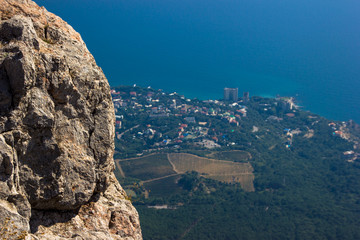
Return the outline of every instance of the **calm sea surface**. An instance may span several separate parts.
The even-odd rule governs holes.
[[[38,5],[42,5],[68,22],[81,34],[88,47],[103,70],[112,86],[137,84],[181,93],[189,97],[196,97],[202,99],[221,99],[224,87],[238,87],[240,92],[249,91],[250,95],[273,96],[277,94],[295,96],[306,109],[335,120],[355,119],[360,124],[360,0],[285,0],[158,0],[76,0],[37,0]]]

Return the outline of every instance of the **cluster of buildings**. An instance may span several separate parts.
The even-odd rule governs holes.
[[[354,162],[360,158],[360,153],[357,152],[360,146],[359,141],[358,139],[354,138],[347,127],[347,126],[346,122],[337,123],[333,122],[331,122],[327,125],[333,130],[333,135],[336,136],[340,137],[354,144],[354,150],[350,150],[343,152],[343,155],[346,161],[350,162]]]
[[[286,140],[285,145],[286,148],[291,148],[293,141],[293,137],[296,135],[298,135],[302,132],[298,129],[293,130],[286,128],[285,127],[284,132],[286,136]]]
[[[345,122],[340,125],[337,123],[331,122],[327,125],[333,130],[333,135],[335,135],[340,137],[346,140],[349,140],[350,136],[350,134],[343,130],[347,127],[346,126]]]
[[[224,101],[229,101],[236,102],[240,99],[239,98],[238,88],[224,88]],[[244,92],[243,94],[242,101],[243,103],[247,103],[250,99],[249,96],[249,92]]]
[[[144,128],[138,132],[136,137],[143,137],[151,138],[156,135],[162,138],[162,141],[157,144],[158,146],[171,144],[169,143],[179,144],[186,140],[199,140],[196,144],[209,148],[219,147],[217,143],[221,136],[213,135],[209,135],[209,128],[212,127],[210,122],[202,120],[201,115],[216,118],[226,122],[232,126],[238,126],[241,119],[247,115],[247,107],[241,104],[241,100],[237,102],[233,101],[230,102],[214,100],[207,100],[203,101],[187,99],[183,96],[173,93],[168,94],[160,91],[150,89],[136,88],[128,89],[124,90],[120,88],[120,90],[111,89],[111,93],[115,109],[116,123],[116,136],[119,140],[127,129],[122,129],[124,126],[124,115],[136,117],[138,115],[145,115],[152,119],[161,118],[178,117],[183,123],[179,125],[177,136],[170,138],[164,135],[159,129],[155,130],[153,126],[147,125],[150,127]],[[234,92],[229,94],[234,100],[237,97]],[[244,98],[248,100],[249,94],[247,93]]]
[[[226,137],[225,129],[220,129],[224,122],[228,124],[228,130],[235,129],[243,119],[247,117],[247,104],[250,100],[248,92],[244,92],[242,98],[238,97],[238,88],[224,88],[224,100],[208,100],[202,101],[195,99],[188,99],[183,96],[176,93],[165,93],[159,90],[132,87],[125,87],[111,90],[115,111],[116,121],[115,125],[116,131],[116,138],[121,139],[125,133],[130,132],[133,139],[153,140],[151,145],[158,150],[168,146],[179,147],[182,143],[191,141],[193,144],[207,148],[213,148],[220,147],[220,144],[231,144]],[[271,112],[265,121],[272,121],[279,122],[285,119],[294,118],[298,108],[294,103],[293,98],[276,97],[277,101],[272,104],[264,102],[258,104],[259,109],[264,112]],[[332,129],[332,134],[352,142],[360,149],[360,140],[353,140],[345,123],[331,122],[327,125]],[[293,145],[294,137],[302,132],[298,129],[293,130],[285,128],[283,134],[285,147],[290,149]],[[360,157],[354,150],[344,152],[345,157],[349,162],[354,161]],[[158,124],[171,117],[170,123],[177,122],[171,126],[171,134],[168,133],[170,129]],[[282,117],[271,115],[273,106],[285,111]],[[315,134],[313,130],[309,129],[303,137],[310,138]],[[140,121],[136,123],[136,119],[144,119]],[[128,121],[132,118],[134,122]]]

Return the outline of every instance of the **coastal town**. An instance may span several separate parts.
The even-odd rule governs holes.
[[[227,195],[230,189],[237,193],[267,194],[271,195],[288,191],[297,190],[303,186],[306,192],[314,181],[324,183],[325,187],[319,187],[311,196],[328,187],[336,183],[342,184],[338,192],[345,191],[351,192],[359,188],[347,185],[355,183],[355,177],[349,177],[352,172],[360,167],[360,126],[351,120],[346,122],[330,120],[305,110],[298,106],[295,98],[277,96],[273,98],[252,96],[247,92],[239,94],[237,89],[223,88],[223,98],[216,100],[208,100],[190,99],[176,92],[168,93],[164,91],[134,86],[122,86],[111,89],[115,111],[116,123],[115,134],[115,175],[134,204],[142,211],[151,212],[169,211],[174,212],[191,206],[189,199],[199,195],[199,202],[211,196],[208,206],[213,206],[215,201]],[[273,211],[267,202],[262,211]],[[321,172],[325,172],[329,178],[325,182]],[[300,195],[290,199],[298,199],[304,195]]]
[[[120,140],[123,136],[125,132],[136,131],[132,138],[145,138],[152,139],[156,137],[162,140],[153,145],[159,147],[175,144],[175,148],[185,141],[190,140],[196,144],[209,149],[219,147],[219,137],[226,140],[226,136],[221,131],[217,132],[209,119],[214,119],[219,120],[233,127],[238,127],[240,120],[247,117],[247,107],[242,104],[244,100],[236,101],[228,101],[208,100],[202,101],[194,99],[189,99],[175,92],[167,94],[160,90],[147,89],[135,88],[130,91],[111,89],[115,109],[116,119],[116,139]],[[146,115],[148,118],[148,123],[143,126],[138,125],[130,126],[124,126],[124,115],[129,115],[134,118],[139,115]],[[173,129],[166,131],[161,131],[164,126],[155,123],[160,119],[169,118],[173,119],[176,118],[177,126],[174,126],[176,131],[174,135]],[[126,131],[122,131],[125,127]]]
[[[111,93],[115,109],[116,125],[115,140],[118,152],[123,153],[120,157],[128,157],[141,156],[150,152],[156,152],[164,150],[189,149],[216,149],[220,148],[241,149],[246,149],[256,142],[263,141],[272,135],[278,139],[277,143],[269,148],[279,145],[290,150],[294,148],[294,141],[300,137],[310,139],[315,135],[314,126],[320,122],[319,116],[302,111],[295,103],[293,98],[277,96],[273,99],[256,97],[250,98],[249,92],[244,92],[242,97],[238,98],[238,88],[225,88],[223,100],[207,100],[191,99],[175,92],[169,93],[159,90],[134,86],[124,86],[111,89]],[[327,124],[333,135],[354,142],[354,149],[349,149],[343,153],[348,161],[355,161],[359,156],[357,152],[359,140],[351,134],[344,122],[329,122]],[[303,125],[302,117],[309,124]],[[127,149],[120,142],[126,142]]]

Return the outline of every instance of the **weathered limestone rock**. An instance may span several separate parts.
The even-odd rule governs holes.
[[[126,194],[116,180],[113,173],[114,165],[112,157],[114,146],[114,112],[108,83],[102,71],[98,66],[78,33],[64,21],[29,0],[0,0],[0,180],[0,224],[10,225],[15,237],[26,233],[30,239],[142,239],[137,211],[126,198]]]

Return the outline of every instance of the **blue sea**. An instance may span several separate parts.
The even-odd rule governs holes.
[[[285,96],[296,96],[299,103],[306,109],[334,120],[344,120],[353,119],[360,124],[360,0],[222,0],[94,0],[90,1],[80,0],[36,0],[38,4],[61,17],[75,28],[81,35],[112,86],[136,84],[140,86],[158,88],[168,91],[176,91],[189,97],[203,99],[222,99],[223,87],[238,87],[240,92],[249,91],[251,95],[271,97],[277,94]]]

